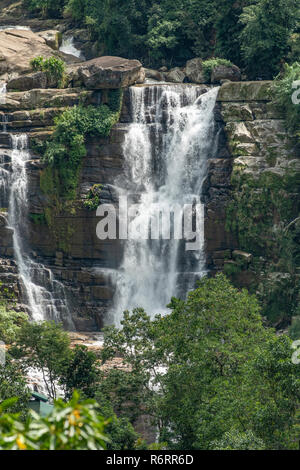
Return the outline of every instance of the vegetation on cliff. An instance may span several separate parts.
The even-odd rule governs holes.
[[[96,42],[99,54],[122,56],[141,59],[145,65],[183,65],[187,59],[197,56],[206,59],[216,55],[229,60],[246,69],[250,77],[272,78],[279,71],[281,60],[293,59],[294,50],[299,42],[299,10],[297,0],[244,0],[237,2],[233,0],[214,0],[210,2],[203,0],[185,0],[137,1],[103,0],[95,2],[88,0],[24,0],[24,5],[32,11],[46,17],[54,17],[69,16],[75,24],[88,30],[91,40]]]
[[[68,241],[72,235],[72,226],[64,227],[62,233],[55,225],[55,217],[64,210],[71,212],[78,195],[79,178],[83,159],[86,155],[86,140],[91,136],[108,137],[112,126],[119,120],[122,102],[122,90],[109,90],[108,103],[97,106],[85,106],[81,104],[68,109],[55,118],[55,128],[51,137],[43,146],[43,155],[42,159],[46,166],[40,176],[40,185],[43,192],[48,198],[48,205],[45,209],[45,214],[41,220],[45,220],[55,236],[58,248],[66,252],[68,251]],[[99,187],[90,190],[83,205],[89,209],[94,209],[99,199]]]

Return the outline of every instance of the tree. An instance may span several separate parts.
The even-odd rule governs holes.
[[[235,64],[241,66],[242,62],[240,40],[239,36],[243,27],[239,20],[239,19],[244,7],[252,3],[251,0],[216,0],[216,12],[214,25],[216,33],[216,46],[215,55],[226,58],[233,62]]]
[[[99,372],[96,365],[97,358],[95,354],[86,347],[76,345],[74,350],[70,354],[70,356],[66,362],[61,373],[60,383],[64,386],[65,391],[65,395],[67,399],[71,397],[75,389],[79,390],[82,396],[86,398],[94,398],[96,389],[97,382],[99,381]]]
[[[25,313],[13,311],[8,309],[4,302],[2,305],[0,300],[0,340],[3,341],[7,344],[9,344],[13,342],[20,328],[23,323],[28,321],[28,317]]]
[[[243,12],[240,18],[243,28],[240,37],[242,53],[249,76],[254,79],[259,77],[271,79],[280,71],[281,61],[287,58],[289,50],[289,40],[292,33],[296,27],[299,16],[299,8],[297,0],[258,0],[257,2],[244,8]]]
[[[272,448],[294,448],[297,419],[297,409],[300,399],[299,391],[300,375],[299,367],[291,363],[290,339],[285,336],[278,338],[271,329],[265,329],[261,322],[260,308],[256,299],[245,290],[240,291],[234,288],[224,275],[220,274],[213,278],[203,278],[199,283],[198,288],[190,293],[186,301],[173,298],[170,304],[171,313],[151,321],[141,309],[135,309],[132,314],[125,312],[121,331],[111,328],[106,333],[103,354],[103,362],[116,355],[121,356],[129,371],[107,371],[107,390],[104,383],[102,390],[105,395],[111,386],[110,400],[120,413],[134,419],[133,411],[150,415],[159,429],[161,441],[166,441],[170,449],[205,449],[214,448],[215,442],[224,441],[228,433],[237,433],[240,437],[235,441]],[[132,395],[133,388],[137,392]]]
[[[30,393],[27,386],[24,376],[24,372],[21,364],[15,361],[13,361],[9,354],[6,354],[6,361],[4,365],[0,365],[0,402],[14,397],[18,397],[18,401],[12,402],[9,407],[9,411],[13,413],[21,413],[21,416],[24,417],[28,409],[28,402],[30,397]]]
[[[61,325],[58,325],[53,322],[44,322],[42,323],[27,323],[23,324],[11,352],[15,358],[22,358],[23,365],[27,367],[37,367],[42,373],[43,379],[49,396],[52,400],[56,398],[57,390],[57,384],[66,362],[70,357],[71,350],[69,349],[70,342],[68,334],[62,329]]]

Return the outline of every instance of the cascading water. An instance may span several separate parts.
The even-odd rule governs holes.
[[[81,51],[75,47],[74,43],[74,39],[73,36],[65,36],[67,37],[63,37],[61,47],[60,45],[59,51],[72,55],[83,60],[85,60],[85,59]]]
[[[0,176],[1,180],[0,189],[0,207],[8,207],[8,222],[13,231],[13,235],[14,253],[18,268],[19,274],[24,290],[24,301],[28,305],[32,319],[36,321],[48,320],[63,321],[66,327],[73,329],[74,327],[68,307],[64,287],[61,283],[54,279],[52,272],[41,264],[34,262],[28,254],[29,249],[26,243],[27,235],[28,199],[28,177],[26,166],[30,158],[30,153],[28,149],[28,138],[26,134],[10,134],[11,145],[12,149],[2,155],[0,162]]]
[[[184,204],[193,204],[200,201],[203,181],[206,175],[208,158],[213,157],[217,146],[213,112],[218,91],[217,87],[203,93],[203,87],[183,85],[136,86],[130,88],[133,121],[125,138],[124,148],[125,168],[125,180],[118,182],[122,193],[138,201],[139,207],[132,221],[134,227],[146,228],[146,233],[153,216],[153,207],[169,207],[177,221],[182,220]],[[195,286],[195,281],[205,274],[204,231],[204,206],[200,202],[197,207],[200,222],[197,231],[200,248],[194,251],[185,251],[185,245],[181,239],[129,239],[125,241],[123,263],[117,275],[117,289],[109,320],[118,325],[124,310],[142,306],[152,316],[157,313],[163,313],[172,296],[184,295],[187,291]]]

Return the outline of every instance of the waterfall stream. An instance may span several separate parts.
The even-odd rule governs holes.
[[[202,186],[207,170],[207,160],[215,155],[217,144],[213,112],[218,91],[217,87],[203,93],[203,86],[167,85],[131,87],[130,93],[133,121],[129,128],[124,142],[125,178],[118,182],[122,193],[127,195],[128,201],[138,201],[139,206],[133,216],[132,227],[149,232],[149,220],[153,220],[155,207],[170,208],[171,219],[174,234],[176,229],[175,224],[183,220],[184,204],[197,205],[198,223],[196,229],[200,248],[193,251],[186,251],[184,240],[179,238],[165,239],[161,236],[157,239],[143,239],[143,237],[125,240],[123,262],[117,275],[115,301],[108,320],[118,325],[124,310],[142,306],[148,314],[164,313],[172,296],[184,296],[187,291],[195,287],[195,281],[205,275],[204,231],[204,209],[201,199]]]
[[[14,134],[9,134],[12,148],[0,157],[0,207],[7,207],[9,225],[13,230],[13,239],[14,253],[24,293],[24,303],[28,306],[32,320],[37,321],[48,320],[63,321],[66,327],[74,329],[63,284],[54,279],[52,272],[43,265],[32,260],[29,247],[27,244],[28,234],[27,222],[28,218],[28,178],[27,165],[31,157],[28,147],[28,136],[24,134]],[[6,92],[4,86],[1,94]]]
[[[74,43],[74,39],[73,36],[65,36],[64,38],[63,36],[61,47],[60,45],[59,51],[72,55],[83,60],[85,60],[85,59],[81,51],[75,47]]]

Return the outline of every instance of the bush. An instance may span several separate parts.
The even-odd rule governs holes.
[[[287,58],[290,48],[289,42],[291,35],[296,27],[299,9],[297,0],[258,0],[257,2],[245,7],[240,18],[243,28],[240,35],[240,41],[242,53],[247,72],[252,79],[256,79],[259,77],[265,79],[272,79],[279,72],[282,61]]]
[[[46,417],[41,417],[31,409],[29,415],[25,422],[20,422],[18,414],[10,414],[4,413],[7,406],[11,404],[11,400],[6,401],[0,405],[0,450],[104,450],[109,439],[106,437],[105,428],[109,421],[104,419],[99,413],[99,409],[97,403],[91,400],[80,402],[78,393],[74,392],[72,399],[65,404],[61,398],[55,402],[53,411]]]
[[[221,65],[228,66],[232,66],[233,64],[228,60],[220,58],[212,58],[207,60],[202,63],[205,80],[208,81],[206,82],[210,81],[211,74],[214,67]]]
[[[6,306],[0,304],[0,340],[8,344],[12,343],[15,339],[22,325],[29,320],[26,314],[22,312],[17,312],[12,310],[8,310]]]
[[[41,71],[45,72],[49,81],[57,83],[57,86],[64,88],[66,80],[65,63],[60,59],[56,57],[52,56],[49,58],[44,58],[41,56],[33,58],[30,62],[31,66],[34,71]]]
[[[102,188],[102,184],[96,184],[92,186],[92,187],[89,191],[84,202],[84,207],[92,211],[97,209],[100,203],[100,193]]]
[[[67,199],[75,199],[81,165],[81,160],[86,154],[85,140],[88,135],[96,135],[104,137],[109,135],[112,125],[118,121],[119,115],[119,111],[113,111],[106,105],[102,105],[98,107],[78,105],[71,108],[63,112],[60,116],[55,119],[55,130],[51,139],[47,143],[43,161],[58,171],[60,188],[56,188],[58,196]]]
[[[61,16],[62,11],[65,1],[66,0],[24,0],[24,5],[32,12],[39,12],[41,13],[43,17],[49,16],[55,18],[57,18]]]
[[[296,62],[291,65],[286,64],[283,72],[276,77],[275,84],[275,101],[280,107],[284,113],[287,127],[290,132],[300,140],[300,91],[296,91],[300,89],[300,62]],[[299,84],[295,84],[298,80]],[[292,99],[294,94],[294,100]]]

